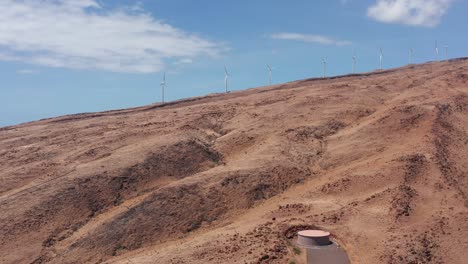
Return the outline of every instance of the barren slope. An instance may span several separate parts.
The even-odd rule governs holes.
[[[293,259],[300,264],[301,256],[294,255],[291,244],[294,232],[302,227],[319,227],[330,231],[347,251],[353,263],[466,263],[463,254],[468,248],[468,59],[459,59],[446,62],[432,63],[381,72],[336,78],[307,80],[222,95],[215,95],[132,109],[60,117],[0,129],[0,263],[285,263]]]

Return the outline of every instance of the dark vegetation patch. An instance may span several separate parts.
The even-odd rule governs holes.
[[[456,112],[464,111],[464,104],[468,102],[468,97],[457,97],[455,105],[449,104],[442,104],[437,106],[437,114],[435,122],[433,126],[433,134],[435,135],[434,144],[436,148],[436,152],[435,155],[437,164],[442,174],[444,180],[449,187],[455,189],[460,197],[464,202],[465,207],[468,207],[468,199],[466,182],[465,177],[466,172],[462,171],[457,165],[456,156],[457,149],[461,147],[456,143],[467,139],[468,137],[467,133],[457,128],[454,123]]]
[[[151,184],[161,177],[172,177],[180,179],[213,167],[222,162],[222,157],[208,145],[196,140],[188,140],[161,148],[156,152],[151,154],[142,162],[128,168],[121,172],[107,172],[97,175],[72,180],[64,179],[70,183],[65,183],[65,187],[36,206],[26,212],[19,222],[13,222],[0,226],[2,238],[11,237],[24,233],[42,229],[47,227],[50,233],[44,238],[43,247],[47,248],[52,247],[55,243],[68,237],[94,217],[111,207],[120,205],[126,199],[142,194],[148,186],[157,187]],[[185,229],[190,231],[199,227],[189,222]],[[48,185],[41,187],[48,189]]]
[[[323,185],[321,189],[319,190],[323,193],[328,194],[334,194],[342,192],[347,190],[348,189],[351,182],[352,181],[348,178],[343,178],[334,182]]]
[[[280,205],[278,206],[278,210],[275,211],[275,214],[280,215],[287,216],[291,216],[297,214],[303,214],[309,212],[312,208],[312,206],[301,203],[294,203],[292,204]]]
[[[231,210],[236,209],[246,209],[251,207],[258,201],[270,198],[282,192],[291,186],[301,182],[307,177],[311,175],[310,171],[297,168],[277,166],[267,170],[233,173],[227,176],[217,184],[211,184],[203,185],[195,184],[175,186],[159,189],[142,203],[132,208],[118,216],[98,229],[93,237],[87,237],[79,241],[76,248],[83,248],[98,247],[104,255],[110,256],[114,253],[112,245],[122,245],[128,250],[134,250],[155,241],[164,241],[171,238],[182,236],[218,219]]]
[[[409,129],[417,127],[419,123],[426,115],[426,110],[418,106],[414,105],[409,105],[403,107],[399,109],[399,112],[403,114],[403,116],[399,121],[401,129],[402,128]]]
[[[406,216],[406,217],[410,216],[411,212],[413,211],[412,204],[413,199],[417,196],[417,191],[411,187],[407,185],[402,185],[398,187],[397,192],[393,197],[392,201],[391,202],[391,211],[393,211],[395,215],[396,220],[399,220],[401,217]]]
[[[305,230],[315,230],[319,229],[318,226],[314,225],[302,224],[298,224],[300,225],[285,226],[283,229],[282,233],[283,237],[289,240],[291,240],[297,237],[297,233],[300,231]]]
[[[184,125],[187,128],[191,127],[197,129],[203,129],[210,130],[215,132],[221,136],[226,134],[229,132],[224,129],[224,124],[235,116],[236,110],[234,107],[226,107],[226,109],[220,110],[215,110],[208,112],[202,113],[200,117]]]
[[[279,227],[272,222],[268,222],[258,226],[245,234],[236,233],[221,240],[206,243],[200,251],[192,255],[191,258],[202,264],[204,260],[207,263],[232,263],[233,258],[240,255],[244,256],[246,263],[259,264],[281,264],[285,263],[287,256],[291,254],[291,247],[281,234]],[[182,260],[175,256],[169,263],[173,264],[177,263],[181,263]]]
[[[255,107],[257,107],[269,105],[275,104],[275,103],[287,101],[294,97],[295,96],[286,96],[280,95],[282,96],[275,95],[275,97],[269,98],[267,98],[257,103],[255,103]]]
[[[3,127],[0,127],[0,131],[6,131],[16,129],[12,126],[7,126]]]
[[[425,156],[426,155],[420,154],[411,154],[413,155],[408,155],[400,158],[400,161],[405,162],[405,169],[404,182],[405,184],[412,183],[418,180],[422,175],[427,167],[428,161]]]
[[[391,235],[389,239],[384,242],[386,250],[386,253],[381,257],[382,263],[397,264],[411,264],[428,263],[441,264],[445,263],[440,255],[440,239],[447,235],[446,231],[448,224],[448,217],[441,217],[437,219],[434,219],[432,224],[424,231],[419,231],[415,230],[408,232],[403,235],[400,234],[396,235]]]
[[[381,258],[385,263],[392,264],[413,264],[426,263],[443,264],[440,258],[435,255],[437,250],[439,246],[437,242],[430,234],[424,233],[417,236],[413,238],[410,236],[407,241],[398,246],[396,250],[390,250],[391,253]]]
[[[110,149],[106,146],[99,146],[90,149],[81,154],[76,157],[71,157],[70,159],[74,161],[78,160],[83,161],[88,161],[95,160],[111,156],[112,150]]]
[[[408,131],[414,128],[417,128],[427,115],[427,111],[425,108],[415,105],[405,105],[403,106],[395,107],[390,110],[388,114],[384,116],[377,121],[380,124],[387,125],[389,129],[396,130],[403,129]]]
[[[122,177],[128,178],[131,182],[137,182],[144,184],[156,178],[164,176],[173,177],[179,179],[189,176],[213,167],[221,163],[222,163],[222,155],[216,151],[208,144],[195,139],[184,141],[182,141],[175,144],[162,147],[156,152],[152,153],[141,163],[139,163],[127,169],[122,173]]]
[[[347,125],[342,122],[335,120],[331,120],[322,125],[316,126],[306,126],[295,128],[293,128],[286,130],[289,139],[299,141],[314,139],[323,139],[336,133]]]

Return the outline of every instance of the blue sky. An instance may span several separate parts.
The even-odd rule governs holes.
[[[238,90],[265,85],[268,81],[267,63],[273,66],[273,83],[279,83],[322,75],[321,57],[328,57],[328,75],[339,75],[351,72],[353,49],[358,57],[357,72],[374,70],[379,66],[378,48],[384,49],[384,68],[397,67],[408,63],[408,51],[411,46],[415,49],[414,62],[435,60],[434,41],[438,40],[441,58],[445,57],[444,45],[449,45],[449,57],[463,57],[468,44],[467,23],[468,2],[461,0],[337,0],[321,1],[301,0],[287,1],[255,0],[246,1],[186,0],[145,0],[141,1],[79,0],[1,0],[0,8],[0,126],[4,126],[72,113],[90,112],[144,105],[160,101],[160,84],[163,72],[167,72],[167,101],[224,91],[224,64],[231,73],[230,90]]]

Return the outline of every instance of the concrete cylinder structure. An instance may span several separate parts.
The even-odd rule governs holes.
[[[349,260],[345,251],[335,243],[330,240],[330,233],[325,231],[317,230],[306,230],[298,232],[297,243],[298,247],[304,248],[307,253],[307,264],[350,264]]]
[[[323,246],[327,246],[331,244],[332,244],[330,240],[330,233],[328,232],[323,231],[319,230],[306,230],[298,232],[298,239],[297,244],[300,246],[304,247]]]

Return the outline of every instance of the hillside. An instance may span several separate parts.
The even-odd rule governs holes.
[[[318,227],[329,231],[346,250],[353,263],[467,263],[463,252],[468,251],[468,67],[468,58],[411,66],[392,70],[334,78],[302,80],[280,85],[123,110],[65,116],[0,129],[0,263],[287,263],[290,259],[300,263],[302,257],[294,254],[290,243],[294,232],[305,227]]]

